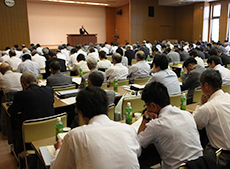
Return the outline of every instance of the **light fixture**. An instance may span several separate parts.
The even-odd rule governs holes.
[[[69,3],[74,4],[75,2],[75,4],[90,5],[105,6],[109,6],[109,4],[102,3],[90,2],[86,2],[76,1],[62,0],[40,0],[43,1],[54,2],[65,3]]]

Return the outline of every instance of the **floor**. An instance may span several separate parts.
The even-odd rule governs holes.
[[[17,163],[13,155],[11,154],[10,149],[10,145],[8,145],[8,143],[7,138],[3,136],[1,132],[0,133],[0,169],[17,169]]]

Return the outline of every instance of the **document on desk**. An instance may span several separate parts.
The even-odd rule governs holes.
[[[76,102],[76,97],[71,97],[64,99],[60,99],[61,101],[68,105],[75,104]]]
[[[39,147],[40,152],[44,162],[46,166],[50,166],[50,163],[53,158],[54,158],[56,150],[54,146],[52,145],[47,146]]]
[[[82,83],[81,82],[81,77],[75,77],[71,79],[73,80],[72,81],[78,84]]]

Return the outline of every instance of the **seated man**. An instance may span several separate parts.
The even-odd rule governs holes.
[[[100,51],[99,54],[100,61],[99,61],[97,65],[97,69],[102,69],[109,68],[111,65],[111,63],[108,59],[107,61],[106,53],[104,51]]]
[[[107,80],[110,82],[114,80],[115,78],[119,81],[128,79],[127,78],[128,72],[128,68],[122,65],[121,61],[122,59],[121,55],[118,53],[116,53],[112,55],[112,59],[114,66],[112,66],[105,72],[106,74]]]
[[[106,77],[105,72],[103,72],[99,70],[96,69],[97,65],[97,61],[96,57],[92,56],[89,57],[88,56],[86,60],[87,64],[87,65],[90,70],[90,72],[83,75],[81,81],[80,86],[79,84],[79,89],[83,89],[85,86],[85,81],[88,80],[88,77],[91,72],[96,71],[100,71],[104,76],[104,82],[106,82]]]
[[[89,86],[100,87],[102,86],[104,79],[104,77],[102,73],[98,71],[94,71],[90,73],[88,79],[88,84]],[[114,90],[105,90],[106,93],[108,98],[108,105],[112,104],[113,102],[114,104],[115,98],[115,94]]]
[[[10,50],[9,53],[10,59],[6,60],[5,62],[9,64],[11,66],[12,70],[17,70],[18,65],[23,61],[17,57],[16,56],[16,52],[12,50]]]
[[[193,113],[193,115],[199,130],[206,128],[207,136],[210,142],[206,147],[204,153],[205,154],[211,151],[215,152],[218,148],[223,148],[224,151],[220,154],[219,163],[217,168],[222,168],[226,169],[230,168],[230,134],[229,136],[230,130],[230,116],[229,112],[230,102],[230,96],[228,93],[224,93],[221,88],[222,82],[221,74],[216,70],[207,70],[201,74],[200,78],[201,88],[203,93],[201,98],[201,102],[198,105]]]
[[[147,63],[146,63],[144,59],[145,59],[145,53],[142,51],[138,51],[135,56],[136,56],[137,63],[131,66],[128,71],[128,76],[130,79],[131,82],[133,79],[140,78],[145,78],[149,77],[150,73],[150,65]]]
[[[31,55],[29,54],[25,54],[23,55],[22,56],[22,60],[23,62],[18,65],[17,72],[23,73],[30,72],[34,74],[36,76],[38,76],[40,73],[40,67],[38,63],[31,61]]]
[[[3,76],[0,77],[0,86],[2,89],[4,93],[20,91],[22,90],[22,85],[21,87],[20,79],[22,74],[17,72],[12,72],[12,70],[9,64],[7,63],[2,63],[0,66],[0,72],[1,72]]]
[[[83,54],[79,54],[76,59],[77,59],[77,60],[76,64],[75,62],[72,68],[70,70],[74,73],[72,74],[79,75],[80,73],[80,69],[82,69],[82,72],[88,72],[90,71],[87,65],[87,62],[85,60],[85,56]]]
[[[210,56],[207,61],[208,64],[210,69],[218,70],[220,72],[222,79],[223,85],[230,85],[230,70],[222,66],[221,67],[220,58],[218,56],[212,55],[214,56]]]
[[[13,104],[9,107],[8,111],[13,119],[19,119],[19,123],[18,124],[14,124],[13,132],[14,146],[15,151],[17,154],[22,152],[23,150],[22,139],[22,132],[21,130],[22,122],[26,120],[40,118],[49,116],[54,115],[54,111],[53,104],[54,100],[53,89],[50,87],[39,87],[37,84],[37,79],[32,73],[28,72],[24,73],[21,77],[21,84],[23,88],[23,91],[20,91],[14,94],[14,100]],[[21,114],[17,113],[21,112]]]
[[[144,114],[143,119],[138,131],[138,137],[140,144],[144,149],[153,142],[162,160],[161,167],[163,169],[177,169],[181,163],[191,160],[197,159],[199,157],[203,155],[198,132],[195,121],[191,114],[187,111],[183,111],[176,107],[172,107],[170,104],[170,100],[168,92],[166,87],[162,84],[157,82],[152,82],[154,83],[147,84],[144,89],[142,95],[142,99],[146,104],[147,110]],[[149,120],[150,117],[154,120]]]
[[[67,168],[71,169],[80,168],[91,169],[89,168],[104,169],[131,168],[135,169],[139,169],[138,157],[141,151],[140,146],[138,142],[136,132],[134,128],[126,124],[112,121],[107,117],[108,107],[108,102],[107,97],[105,91],[101,89],[96,87],[89,86],[85,89],[80,91],[77,96],[76,101],[76,106],[83,118],[85,125],[72,129],[64,138],[64,140],[58,140],[55,144],[57,151],[55,157],[51,163],[51,169],[62,169]]]
[[[48,77],[47,80],[47,86],[51,86],[49,87],[56,86],[60,86],[65,85],[72,84],[72,78],[69,76],[65,75],[60,72],[61,68],[60,63],[57,61],[53,61],[50,65],[51,72],[53,75]]]
[[[198,62],[193,58],[189,58],[183,63],[184,73],[182,76],[182,84],[181,89],[182,91],[187,90],[188,90],[187,99],[187,104],[191,104],[193,101],[193,95],[195,88],[199,87],[200,86],[199,79],[201,73],[205,71],[205,68],[204,68],[196,63]]]
[[[39,55],[39,53],[35,50],[31,52],[32,57],[32,61],[37,62],[39,64],[40,68],[45,68],[45,66],[46,58],[43,56]]]
[[[178,94],[182,93],[181,92],[181,91],[177,75],[173,71],[168,69],[168,60],[166,56],[167,55],[162,54],[161,55],[157,55],[154,57],[153,64],[153,72],[154,72],[146,84],[148,84],[152,82],[159,82],[165,85],[166,86],[169,93],[169,95]]]

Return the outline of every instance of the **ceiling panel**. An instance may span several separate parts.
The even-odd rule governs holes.
[[[158,4],[164,6],[178,6],[191,4],[197,2],[205,2],[205,1],[209,2],[218,1],[216,0],[158,0]]]

